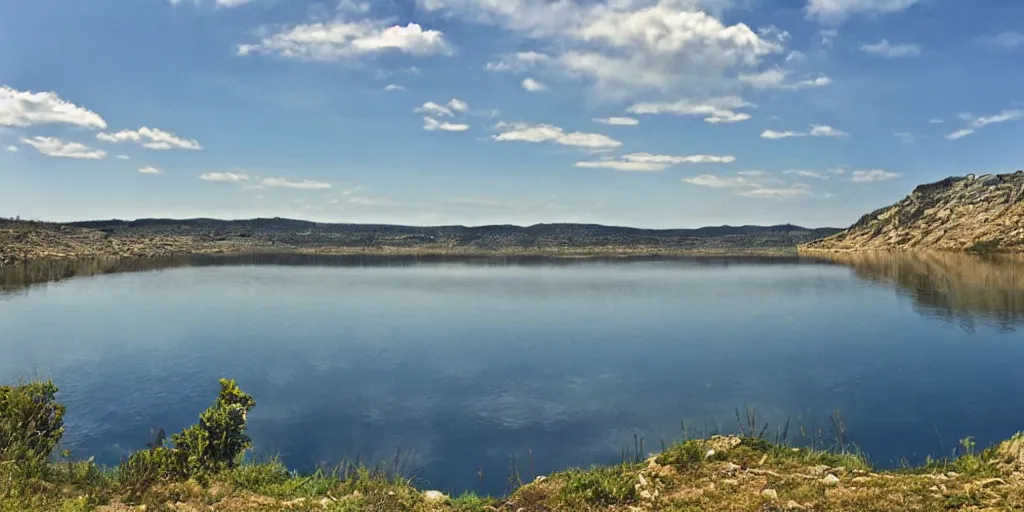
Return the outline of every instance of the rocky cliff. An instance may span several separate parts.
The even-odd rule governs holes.
[[[1024,252],[1024,170],[1011,174],[957,177],[951,177],[938,182],[919,186],[907,197],[894,205],[883,208],[864,216],[850,228],[832,236],[800,246],[800,250],[806,252],[822,251],[833,252],[876,250],[914,250]]]

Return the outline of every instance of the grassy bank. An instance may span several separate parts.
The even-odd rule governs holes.
[[[244,462],[250,439],[245,435],[246,415],[256,402],[230,381],[222,381],[222,389],[213,405],[201,414],[198,423],[164,440],[160,435],[149,448],[135,453],[114,468],[99,467],[90,460],[73,460],[70,453],[55,453],[64,430],[64,408],[56,400],[56,387],[44,381],[0,388],[0,511],[270,511],[289,510],[312,511],[679,511],[879,511],[1024,510],[1024,434],[985,450],[978,450],[969,439],[963,441],[956,457],[928,462],[923,467],[876,472],[863,455],[845,450],[819,450],[786,446],[753,436],[721,436],[678,443],[655,455],[619,465],[569,470],[525,484],[506,497],[453,496],[417,489],[413,481],[385,470],[344,464],[334,472],[304,475],[289,471],[279,461]]]

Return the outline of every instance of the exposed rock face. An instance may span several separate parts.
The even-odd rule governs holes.
[[[920,249],[954,251],[978,250],[1016,252],[1024,252],[1024,170],[1013,174],[955,177],[917,187],[908,197],[897,203],[864,216],[850,228],[835,235],[800,246],[801,251],[851,251]]]

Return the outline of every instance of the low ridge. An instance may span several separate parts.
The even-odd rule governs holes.
[[[952,177],[933,183],[918,186],[909,196],[897,203],[866,215],[850,228],[829,237],[801,245],[800,250],[806,252],[839,252],[881,250],[927,250],[993,252],[1024,252],[1024,170],[1011,174]]]

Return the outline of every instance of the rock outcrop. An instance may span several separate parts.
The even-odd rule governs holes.
[[[832,236],[800,246],[802,252],[837,252],[879,250],[926,250],[1004,252],[1024,252],[1024,170],[1011,174],[957,177],[951,177],[938,182],[919,186],[907,197],[894,205],[883,208],[864,216],[850,228]]]

